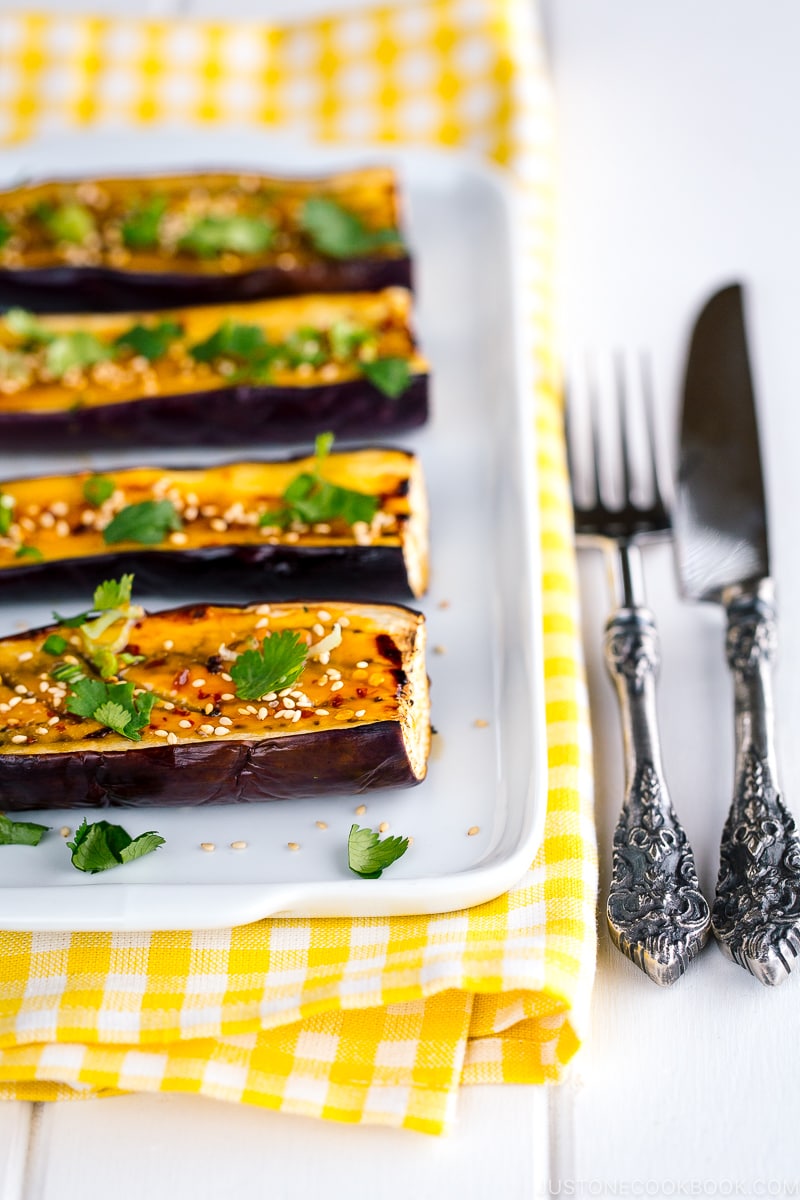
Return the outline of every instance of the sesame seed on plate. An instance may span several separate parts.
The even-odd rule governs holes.
[[[300,849],[300,845],[295,842],[287,842],[287,848],[292,851],[297,851]]]
[[[209,852],[213,852],[216,848],[215,843],[211,842],[200,842],[200,848],[204,851]]]
[[[321,830],[327,830],[328,826],[326,822],[322,821],[316,821],[315,823],[317,828]]]
[[[243,840],[237,840],[230,843],[230,847],[235,850],[241,850],[247,848],[248,843]]]
[[[474,836],[480,832],[480,827],[476,825],[469,827],[467,834],[469,836]]]
[[[361,804],[354,810],[356,815],[363,816],[367,811],[367,805]]]
[[[384,833],[389,830],[390,826],[388,822],[385,821],[379,824],[379,833]]]

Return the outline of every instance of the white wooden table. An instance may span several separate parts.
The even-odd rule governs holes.
[[[771,993],[724,960],[713,944],[673,990],[660,991],[612,949],[602,927],[591,1037],[560,1089],[478,1087],[464,1092],[457,1131],[446,1141],[401,1132],[337,1126],[190,1098],[158,1096],[44,1106],[0,1105],[0,1200],[139,1200],[342,1197],[368,1193],[374,1200],[435,1196],[529,1200],[536,1196],[779,1196],[800,1194],[798,1070],[800,1066],[800,973]],[[795,730],[800,714],[800,557],[796,550],[797,448],[800,444],[800,235],[800,171],[796,131],[800,102],[800,7],[795,0],[674,0],[669,4],[644,4],[639,0],[548,0],[545,13],[560,111],[563,185],[561,298],[565,347],[648,347],[653,352],[663,430],[672,431],[689,319],[709,291],[735,277],[750,283],[750,318],[773,522],[773,549],[783,618],[777,692],[779,751],[786,796],[800,814],[800,757]],[[682,606],[676,601],[669,547],[656,547],[647,554],[648,595],[660,621],[664,662],[660,698],[665,759],[673,796],[695,847],[702,884],[713,891],[719,834],[729,799],[732,771],[732,703],[721,652],[722,624],[718,612]],[[594,718],[602,889],[608,888],[610,842],[621,792],[619,732],[614,700],[600,656],[600,629],[607,610],[602,562],[588,557],[581,565],[587,657]],[[150,0],[138,9],[241,15],[298,8],[287,0],[204,0],[172,5]],[[95,10],[127,10],[124,0],[96,0]],[[78,0],[50,0],[49,8],[79,10]],[[304,0],[319,11],[336,0]]]

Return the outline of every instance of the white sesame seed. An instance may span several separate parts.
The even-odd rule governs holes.
[[[222,725],[218,725],[213,731],[216,736],[223,736],[227,735],[230,731],[226,726]]]
[[[50,731],[46,725],[42,727],[37,727],[36,732],[40,735],[45,735]]]
[[[25,694],[28,692],[28,688],[24,684],[20,684],[15,686],[15,692],[20,696]]]
[[[164,641],[163,648],[168,651],[172,650],[174,646],[174,642],[170,639]]]
[[[326,610],[318,610],[317,616],[320,621],[331,621],[331,614]]]
[[[382,833],[386,832],[391,828],[388,822],[385,821],[379,824],[379,832]]]
[[[226,701],[235,700],[235,694],[231,693],[223,693],[220,697],[221,700]]]
[[[170,534],[169,539],[170,543],[179,546],[186,545],[188,541],[188,538],[185,532],[181,531],[175,531]]]
[[[362,804],[355,809],[355,815],[362,816],[366,814],[367,810],[366,805]]]
[[[181,719],[178,723],[181,728],[188,729],[192,728],[192,721],[185,719]]]
[[[208,852],[213,852],[216,848],[215,843],[211,842],[200,842],[200,847],[203,851]]]
[[[363,708],[355,711],[355,716],[358,718],[363,718],[367,712]]]
[[[320,830],[324,830],[328,829],[327,823],[323,821],[316,821],[315,824]]]
[[[220,672],[220,678],[227,682],[232,682],[232,676],[225,672]]]
[[[340,690],[344,687],[343,681],[337,680],[331,684],[330,690],[333,692]]]
[[[266,627],[269,623],[269,617],[263,617],[258,620],[255,626],[256,629],[260,629]]]
[[[8,704],[8,708],[12,709],[21,702],[21,698],[18,694],[9,699]]]
[[[325,629],[323,625],[319,623],[315,623],[312,628],[312,630],[318,637],[322,637],[325,633]]]
[[[329,663],[330,659],[330,651],[321,651],[318,657],[321,664],[325,666]]]
[[[241,850],[247,848],[248,843],[243,840],[237,840],[230,843],[230,847],[235,850]]]
[[[58,500],[50,504],[50,511],[57,517],[63,517],[67,515],[68,511],[68,505],[63,501]]]
[[[25,743],[29,740],[26,735],[18,734],[20,735],[14,735],[11,739],[12,743],[19,744]]]
[[[164,701],[162,704],[163,708],[169,711],[173,711],[175,708],[175,704],[170,701]]]
[[[40,515],[39,522],[42,528],[52,528],[55,524],[55,518],[51,512],[45,512]]]
[[[61,519],[56,522],[55,529],[56,535],[62,538],[69,536],[70,532],[70,526],[66,520]]]
[[[359,669],[364,669],[368,668],[369,664],[367,660],[362,660],[356,663],[356,667]]]
[[[155,735],[164,738],[168,737],[168,731],[164,729],[155,729]]]
[[[297,851],[300,849],[300,845],[295,842],[287,842],[287,848],[292,851]]]
[[[203,678],[197,678],[191,681],[191,686],[195,688],[200,688],[206,686],[206,680]]]
[[[173,745],[177,744],[178,740],[178,736],[173,731],[169,731],[167,737],[168,744]]]
[[[199,728],[199,732],[205,734],[209,735],[214,733],[214,726],[209,724],[202,724]]]
[[[477,835],[480,831],[480,827],[476,825],[469,827],[467,834],[469,836],[473,836]]]
[[[227,726],[232,726],[233,723],[230,717],[225,716],[219,717],[219,724]]]
[[[262,721],[266,719],[269,714],[269,709],[263,705],[257,712],[257,718]]]
[[[33,658],[33,651],[26,651],[18,655],[18,662],[22,663],[28,661]]]
[[[329,710],[322,708],[317,708],[315,711],[315,715],[321,716],[325,716],[329,715]]]
[[[288,696],[283,699],[284,708],[289,709],[295,709],[295,701]]]
[[[61,827],[59,831],[60,835],[64,838],[69,837],[72,831],[70,827],[65,825]]]

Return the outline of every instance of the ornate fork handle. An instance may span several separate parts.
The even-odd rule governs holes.
[[[680,977],[708,939],[710,915],[708,904],[701,894],[691,847],[670,800],[662,769],[655,706],[655,682],[660,662],[657,631],[651,614],[642,607],[620,608],[607,623],[605,638],[606,663],[618,689],[625,747],[625,797],[613,844],[613,876],[607,907],[607,919],[615,944],[658,984],[669,985]]]
[[[776,627],[772,585],[768,579],[755,591],[737,593],[725,599],[728,621],[726,647],[728,662],[734,677],[736,735],[736,761],[734,798],[722,835],[720,868],[712,920],[713,930],[725,954],[769,986],[784,981],[800,953],[800,846],[793,818],[781,800],[777,782],[774,751],[771,668],[776,648]]]

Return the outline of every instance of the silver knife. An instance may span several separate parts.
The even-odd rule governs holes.
[[[779,796],[774,745],[771,668],[776,646],[776,615],[769,561],[766,511],[754,397],[747,345],[741,285],[733,284],[714,294],[700,313],[693,330],[685,376],[674,528],[679,578],[684,597],[723,604],[727,615],[726,655],[734,680],[736,750],[734,798],[723,832],[712,928],[724,953],[769,986],[784,981],[800,953],[800,846],[793,818]]]

